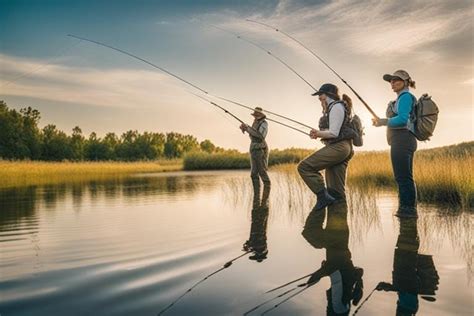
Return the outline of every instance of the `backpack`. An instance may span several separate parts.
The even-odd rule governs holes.
[[[437,123],[439,111],[438,107],[428,94],[423,94],[418,100],[414,99],[414,107],[411,112],[409,121],[408,128],[413,135],[420,141],[424,141],[429,140],[433,133]]]
[[[354,146],[359,147],[363,146],[363,135],[365,135],[364,130],[364,128],[361,120],[359,116],[355,115],[350,119],[349,123],[351,127],[355,133],[354,137],[352,138],[352,142]]]

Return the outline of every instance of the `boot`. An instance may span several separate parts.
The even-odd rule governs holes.
[[[317,210],[315,211],[321,210],[332,204],[336,201],[336,199],[328,193],[326,189],[320,190],[322,191],[317,192],[317,202],[313,210]]]

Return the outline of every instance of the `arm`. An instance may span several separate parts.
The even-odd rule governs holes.
[[[266,122],[264,122],[260,125],[259,130],[256,130],[250,126],[247,125],[247,131],[249,134],[262,140],[264,140],[267,134],[268,130],[268,123]]]
[[[317,136],[323,139],[331,138],[335,138],[339,136],[340,130],[344,121],[345,113],[344,105],[340,103],[338,103],[334,105],[329,114],[329,130],[321,131],[317,131]]]
[[[398,114],[388,120],[388,127],[403,127],[407,125],[409,116],[413,106],[413,100],[412,96],[408,93],[404,93],[400,98],[398,102]]]

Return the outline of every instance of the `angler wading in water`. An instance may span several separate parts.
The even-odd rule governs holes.
[[[387,118],[383,119],[373,119],[374,126],[387,126],[387,140],[390,147],[390,152],[393,171],[395,179],[398,185],[399,195],[399,207],[396,216],[403,217],[417,217],[416,204],[416,188],[413,176],[413,162],[414,154],[417,148],[417,140],[414,134],[409,130],[410,122],[410,115],[414,107],[416,100],[414,96],[409,90],[410,87],[415,88],[415,83],[407,72],[403,70],[396,70],[393,75],[386,74],[382,77],[385,81],[390,82],[392,90],[397,94],[397,100],[389,102],[387,109]]]
[[[264,186],[261,201],[267,201],[270,193],[270,180],[267,172],[268,166],[268,160],[269,152],[267,144],[265,140],[268,130],[268,124],[262,108],[256,107],[251,115],[255,118],[252,126],[243,123],[240,127],[243,133],[247,132],[251,140],[250,148],[251,176],[254,194],[253,205],[256,207],[260,206],[260,178],[262,181]]]
[[[317,197],[317,202],[313,210],[320,210],[333,203],[338,199],[345,199],[345,187],[346,171],[349,161],[353,155],[352,139],[354,138],[355,133],[350,124],[352,108],[352,103],[350,98],[344,94],[341,99],[339,95],[337,86],[329,83],[322,85],[320,89],[312,95],[318,96],[323,108],[323,115],[320,120],[319,125],[319,130],[313,129],[310,133],[310,138],[315,139],[320,138],[325,146],[300,162],[298,166],[298,172],[311,191],[315,193]],[[321,171],[325,169],[325,175],[327,190]]]

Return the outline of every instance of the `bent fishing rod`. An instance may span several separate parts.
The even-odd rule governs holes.
[[[378,116],[367,103],[352,87],[348,82],[344,79],[330,66],[319,56],[312,50],[300,41],[294,37],[278,28],[265,23],[249,19],[246,19],[246,21],[258,24],[271,29],[275,31],[280,33],[298,44],[319,60],[321,62],[337,76],[357,97],[374,117],[375,118],[379,118]]]
[[[157,314],[159,316],[163,314],[173,306],[187,294],[190,292],[200,284],[208,279],[212,276],[216,274],[225,269],[229,268],[233,263],[234,262],[240,258],[248,254],[253,251],[248,251],[236,257],[225,263],[222,267],[215,271],[211,273],[196,283],[166,307]]]
[[[101,46],[117,51],[128,56],[143,62],[181,81],[202,92],[207,95],[226,101],[250,110],[255,110],[251,107],[235,101],[218,96],[212,94],[198,86],[171,72],[159,66],[136,55],[123,50],[101,42],[77,36],[72,34],[68,34],[67,36],[82,40],[83,41],[87,41],[95,44]],[[308,128],[312,129],[314,128],[303,123],[297,121],[290,118],[267,110],[262,110],[266,113],[280,117]]]
[[[210,103],[210,104],[215,106],[222,110],[237,120],[241,123],[247,125],[246,123],[226,109],[218,104],[204,97],[194,93],[190,92],[188,92],[203,100]],[[309,133],[295,127],[267,117],[266,120],[270,121],[302,133],[308,136],[310,135]]]

